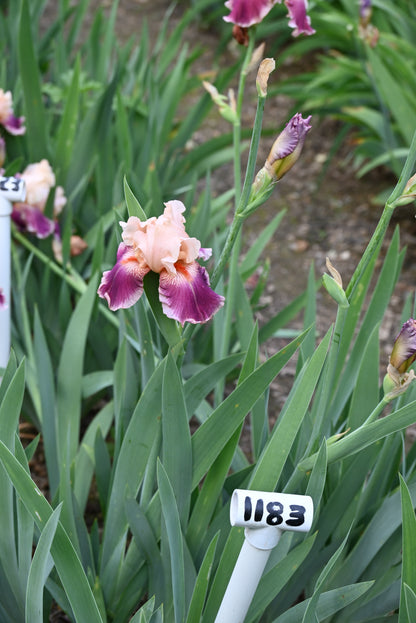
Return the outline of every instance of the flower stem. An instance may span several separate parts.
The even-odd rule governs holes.
[[[395,187],[386,203],[382,214],[375,231],[346,289],[347,298],[351,300],[352,295],[361,277],[383,240],[396,205],[397,200],[399,199],[406,185],[414,170],[416,159],[416,132],[415,132],[410,146],[408,155],[400,177]]]
[[[70,265],[67,270],[58,264],[40,250],[28,240],[28,238],[16,230],[13,230],[13,237],[23,246],[27,249],[42,262],[46,266],[53,272],[66,282],[69,286],[79,294],[83,294],[88,286],[83,279]],[[101,304],[99,304],[98,309],[114,327],[119,328],[120,323],[116,315]]]
[[[255,39],[254,34],[252,32],[245,54],[243,61],[242,68],[240,72],[236,106],[236,118],[233,127],[234,167],[235,206],[236,210],[240,200],[241,188],[241,118],[243,99],[245,88],[246,80],[248,72],[248,68],[252,57]]]

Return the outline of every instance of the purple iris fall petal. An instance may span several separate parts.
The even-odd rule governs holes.
[[[0,310],[4,310],[7,309],[8,306],[6,301],[6,297],[2,288],[0,288]]]
[[[13,115],[9,115],[11,116],[3,122],[4,127],[10,134],[15,135],[22,135],[27,131],[24,125],[25,117],[17,117]]]
[[[253,25],[261,22],[275,4],[282,1],[280,0],[229,0],[224,4],[230,11],[229,15],[224,17],[225,21],[230,22],[243,28],[247,28]]]
[[[176,275],[165,270],[160,273],[159,290],[159,296],[165,315],[178,321],[182,324],[189,322],[194,324],[207,322],[224,304],[224,298],[216,293],[210,288],[208,274],[205,268],[195,262],[190,263],[176,262]]]
[[[103,273],[102,279],[97,292],[100,297],[106,299],[110,310],[114,311],[122,308],[126,308],[130,307],[138,301],[143,292],[143,278],[150,271],[149,267],[139,262],[135,253],[132,249],[123,243],[120,243],[117,253],[117,260],[115,266],[110,270]]]
[[[212,248],[204,248],[202,246],[199,250],[199,252],[198,257],[206,261],[211,257],[212,253]]]
[[[292,35],[296,37],[300,34],[312,35],[316,32],[311,26],[310,18],[307,14],[307,0],[284,0],[289,14],[289,26],[294,28]]]
[[[11,215],[12,219],[20,229],[35,234],[40,239],[44,239],[53,233],[55,229],[55,225],[53,221],[47,218],[40,209],[26,204],[18,204],[18,208],[14,207]]]

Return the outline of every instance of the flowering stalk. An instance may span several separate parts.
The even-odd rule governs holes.
[[[234,166],[235,201],[236,208],[240,199],[241,185],[241,117],[243,98],[248,70],[253,53],[255,38],[253,32],[253,36],[249,38],[249,40],[239,78],[239,84],[237,93],[236,110],[235,119],[233,125]]]
[[[212,274],[211,279],[212,287],[215,287],[229,259],[244,221],[249,216],[243,214],[248,202],[255,169],[257,152],[261,133],[264,107],[265,101],[265,97],[258,96],[256,115],[252,135],[249,155],[243,189],[237,204],[235,214],[227,236],[225,244],[223,248],[218,262]]]
[[[361,277],[383,240],[393,213],[395,208],[401,204],[402,197],[415,166],[416,158],[416,132],[415,132],[403,170],[397,184],[386,203],[382,214],[372,237],[363,254],[346,290],[347,300],[351,300],[352,295]]]

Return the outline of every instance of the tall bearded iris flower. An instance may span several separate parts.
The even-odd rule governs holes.
[[[106,299],[111,310],[130,307],[138,301],[143,292],[143,280],[146,274],[151,271],[159,274],[159,298],[165,315],[183,324],[189,322],[194,324],[207,322],[224,303],[224,298],[210,289],[207,271],[196,260],[200,258],[206,260],[211,256],[211,249],[204,249],[196,238],[189,237],[184,228],[185,219],[182,215],[186,208],[181,201],[170,201],[165,204],[164,213],[157,218],[152,217],[145,221],[133,216],[128,219],[127,223],[121,222],[123,242],[119,245],[116,264],[111,270],[104,272],[98,291],[99,296]]]
[[[224,5],[230,10],[230,14],[224,17],[225,21],[230,22],[242,28],[247,28],[261,22],[266,16],[275,4],[283,2],[281,0],[228,0]],[[289,26],[294,29],[293,36],[297,36],[302,33],[309,35],[314,34],[315,30],[311,26],[310,19],[306,13],[308,5],[307,0],[284,0],[289,16]]]

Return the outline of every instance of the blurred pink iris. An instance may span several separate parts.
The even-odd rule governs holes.
[[[13,111],[12,95],[10,91],[5,92],[3,89],[0,89],[0,123],[10,134],[17,135],[24,134],[26,130],[24,126],[24,117],[18,117],[14,116]]]
[[[262,21],[266,16],[275,4],[283,2],[281,0],[228,0],[224,5],[230,10],[230,14],[224,17],[224,20],[232,23],[243,28],[247,28]],[[315,32],[311,26],[310,19],[306,13],[308,4],[306,0],[283,0],[289,12],[289,26],[294,28],[293,35],[297,36],[301,33],[309,35]]]
[[[227,16],[223,17],[225,21],[233,23],[244,28],[247,28],[253,25],[261,22],[275,4],[282,1],[280,0],[228,0],[225,4],[226,8],[230,9],[231,13]]]
[[[52,234],[56,233],[57,224],[55,220],[50,219],[45,216],[44,212],[49,194],[52,188],[56,187],[56,179],[48,160],[44,159],[39,162],[28,165],[20,177],[25,180],[26,190],[26,197],[25,202],[20,202],[13,205],[12,219],[20,229],[34,234],[41,239],[45,238]],[[53,211],[55,219],[61,211],[67,200],[64,194],[63,188],[59,186],[55,188],[54,204]]]
[[[216,293],[210,288],[207,270],[197,262],[197,258],[208,259],[211,254],[211,249],[204,249],[196,238],[189,237],[184,228],[185,219],[182,215],[186,208],[181,201],[170,201],[165,204],[164,213],[157,218],[153,216],[144,222],[136,217],[130,217],[126,223],[120,223],[123,229],[122,237],[124,241],[119,244],[116,264],[111,270],[104,272],[98,291],[99,296],[106,299],[111,310],[130,307],[138,301],[143,292],[143,279],[150,270],[159,274],[159,297],[165,315],[180,322],[203,323],[209,320],[224,303],[224,298]]]
[[[2,288],[0,288],[0,311],[6,309],[7,309],[7,305],[6,298],[4,292]]]
[[[312,35],[316,32],[311,26],[311,22],[310,18],[306,13],[308,6],[307,0],[284,0],[289,14],[289,26],[294,29],[292,35],[296,37],[300,34]]]

